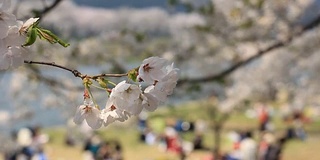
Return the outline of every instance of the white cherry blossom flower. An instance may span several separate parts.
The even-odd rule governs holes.
[[[115,110],[111,110],[108,108],[104,108],[106,109],[101,110],[100,117],[102,119],[104,127],[105,126],[107,126],[112,123],[116,121],[119,117],[119,116]]]
[[[138,72],[138,79],[139,81],[143,81],[150,84],[156,83],[154,82],[160,80],[165,76],[165,72],[164,69],[167,64],[167,60],[157,57],[151,57],[146,59],[145,59],[140,66]]]
[[[168,66],[167,67],[167,74],[159,81],[155,84],[155,90],[157,90],[163,92],[167,95],[171,95],[173,91],[174,88],[176,87],[178,79],[178,71],[179,69],[173,67],[174,64],[172,62],[172,65]]]
[[[128,119],[131,115],[131,114],[125,111],[115,107],[112,103],[107,103],[106,108],[101,111],[100,117],[103,121],[104,126],[106,126],[116,121],[124,122],[124,121],[128,120]]]
[[[21,46],[25,43],[26,36],[25,35],[21,35],[19,31],[21,27],[24,24],[20,21],[16,21],[14,18],[15,22],[12,22],[12,26],[7,26],[6,34],[5,37],[0,40],[0,66],[0,70],[3,70],[11,68],[16,68],[22,65],[24,61],[28,58],[28,53],[26,48]],[[1,24],[2,22],[0,19],[0,27],[1,29]],[[0,33],[0,37],[1,35],[3,33]]]
[[[0,39],[1,39],[5,38],[8,34],[9,27],[11,26],[15,26],[17,21],[15,15],[6,12],[0,11]]]
[[[101,127],[102,123],[102,121],[100,117],[100,110],[93,106],[92,102],[90,105],[86,104],[82,105],[79,106],[77,110],[73,120],[75,124],[80,124],[85,120],[89,126],[93,129],[97,129]]]
[[[113,88],[109,98],[106,105],[106,108],[113,106],[118,109],[121,110],[126,111],[130,114],[134,115],[138,115],[142,110],[142,99],[140,95],[143,93],[139,87],[139,86],[127,83],[124,81],[123,81],[118,84],[117,84],[115,88]]]
[[[20,33],[19,31],[22,25],[22,21],[17,21],[16,25],[12,26],[10,26],[8,30],[8,34],[7,37],[4,38],[5,41],[7,46],[18,46],[18,47],[22,46],[25,42],[26,38],[26,36],[21,34]]]
[[[144,108],[148,111],[152,112],[152,111],[156,110],[160,103],[160,99],[159,101],[157,97],[156,99],[156,95],[155,95],[148,93],[145,92],[143,95],[143,100],[142,104],[143,108]]]
[[[28,55],[26,49],[22,47],[15,46],[9,47],[6,46],[4,41],[2,40],[0,40],[0,70],[3,70],[11,68],[9,67],[16,68],[22,65],[23,64],[25,59],[27,59]]]

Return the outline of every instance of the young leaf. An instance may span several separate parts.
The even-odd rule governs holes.
[[[38,32],[38,36],[42,39],[46,39],[49,42],[53,44],[54,43],[58,43],[64,47],[68,47],[70,44],[63,41],[57,36],[50,31],[45,29],[39,28],[37,28]]]
[[[31,28],[30,28],[28,32],[29,32],[28,35],[25,45],[24,43],[23,46],[29,46],[33,44],[36,40],[37,36],[38,32],[37,34],[37,29],[33,27]]]

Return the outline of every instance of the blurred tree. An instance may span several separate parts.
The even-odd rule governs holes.
[[[63,30],[62,24],[49,22],[55,17],[49,14],[62,13],[59,18],[65,22],[75,23],[63,10],[71,9],[70,2],[58,0],[50,1],[39,7],[35,5],[32,13],[42,18],[43,22],[62,35],[71,40],[72,46],[66,50],[48,46],[47,44],[39,43],[33,49],[35,53],[42,54],[45,58],[35,56],[36,60],[44,61],[49,60],[73,68],[79,68],[84,65],[102,72],[115,71],[126,71],[131,65],[136,65],[135,61],[151,55],[157,55],[174,60],[181,69],[181,79],[178,84],[181,90],[176,92],[177,96],[191,97],[195,99],[202,98],[213,92],[217,93],[222,102],[218,107],[227,110],[232,110],[234,105],[246,99],[255,100],[274,100],[279,90],[285,90],[291,93],[290,104],[301,107],[309,103],[320,103],[314,97],[320,96],[317,72],[320,68],[317,47],[320,41],[317,35],[320,18],[319,14],[313,14],[320,8],[319,0],[304,1],[300,0],[244,0],[226,1],[222,0],[202,1],[189,0],[181,1],[168,1],[169,6],[183,5],[190,16],[187,22],[177,23],[181,12],[175,18],[174,14],[160,13],[159,17],[154,17],[150,14],[151,19],[137,19],[144,27],[130,26],[128,21],[133,20],[133,11],[116,16],[120,25],[108,30],[96,30],[96,28],[89,28],[86,33],[80,34],[79,28],[73,28],[69,26],[70,30]],[[60,76],[46,72],[36,66],[27,65],[21,70],[31,82],[40,81],[45,83],[54,94],[60,107],[70,109],[64,106],[73,105],[77,99],[76,94],[80,87],[73,82],[72,75],[68,76],[62,81]],[[171,25],[184,25],[172,32],[163,31],[173,29],[173,26],[160,26],[169,20]],[[19,89],[12,89],[12,94],[25,99],[31,98],[23,95]],[[158,18],[156,25],[150,25],[150,20]],[[94,27],[98,21],[91,21],[89,26]],[[32,91],[36,91],[37,85],[32,82]],[[20,5],[30,3],[25,1],[18,1]],[[148,25],[157,29],[147,29]],[[173,17],[176,19],[170,19],[165,17]],[[130,15],[129,18],[122,15]]]

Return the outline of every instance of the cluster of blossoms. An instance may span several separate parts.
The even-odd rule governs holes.
[[[24,45],[26,41],[28,29],[37,21],[38,21],[38,18],[31,18],[24,23],[23,22],[16,19],[16,16],[8,12],[8,8],[9,9],[11,4],[11,0],[0,0],[0,70],[4,70],[10,68],[10,67],[15,68],[23,64],[24,61],[28,56],[26,49]]]
[[[173,63],[171,64],[166,60],[162,58],[156,57],[151,57],[144,60],[138,70],[136,80],[142,83],[142,82],[148,85],[143,91],[141,84],[133,84],[123,81],[118,84],[112,89],[106,104],[105,108],[101,110],[98,106],[93,103],[92,99],[86,88],[84,96],[84,104],[78,107],[73,121],[77,124],[81,124],[85,120],[90,127],[94,129],[99,129],[102,125],[107,126],[111,123],[118,121],[123,122],[133,115],[139,115],[142,110],[153,111],[162,103],[166,101],[168,95],[172,94],[173,90],[176,86],[178,79],[178,69],[173,67]]]

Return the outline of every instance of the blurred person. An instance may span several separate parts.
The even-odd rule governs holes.
[[[48,159],[45,157],[47,157],[44,151],[44,146],[48,141],[49,139],[47,135],[42,133],[41,132],[41,127],[39,126],[35,126],[31,128],[32,134],[32,142],[30,147],[31,147],[34,152],[34,156],[32,157],[38,157],[35,159],[40,160],[44,160]]]
[[[265,131],[269,129],[268,126],[270,121],[270,117],[269,112],[266,106],[262,104],[260,104],[257,109],[259,122],[259,128],[260,132],[261,132]]]
[[[229,153],[224,156],[224,159],[227,160],[241,160],[242,156],[241,158],[242,154],[241,156],[240,144],[235,145],[233,146],[233,150]]]
[[[122,146],[121,146],[120,142],[116,141],[115,144],[115,150],[112,156],[113,159],[111,160],[123,160],[124,159],[123,156]]]
[[[195,137],[193,141],[193,144],[194,150],[201,150],[206,149],[203,145],[203,134],[201,133],[197,133],[196,132]]]
[[[306,133],[304,129],[304,123],[305,118],[303,112],[299,110],[296,110],[293,115],[293,124],[295,132],[296,137],[302,140],[305,140],[306,138]]]
[[[269,146],[275,143],[275,138],[274,134],[269,132],[266,132],[262,134],[262,136],[261,140],[259,144],[258,156],[258,160],[266,160],[265,158],[267,154]]]
[[[112,158],[112,150],[110,144],[111,143],[104,141],[106,142],[101,143],[97,152],[96,159],[97,160],[111,160]]]
[[[101,141],[99,136],[98,135],[94,135],[88,139],[87,140],[85,143],[83,150],[84,150],[84,154],[88,157],[90,157],[90,153],[94,159],[97,155],[97,153],[99,149]]]
[[[21,151],[16,155],[17,159],[21,158],[22,159],[31,159],[31,158],[34,154],[34,149],[33,151],[31,147],[32,141],[32,133],[30,129],[28,128],[22,128],[18,131],[17,136],[17,140],[16,140],[18,145],[21,149]]]
[[[146,131],[148,127],[148,122],[147,120],[148,116],[146,112],[142,112],[138,117],[138,128],[140,135],[140,140],[141,142],[145,142],[146,140]]]
[[[232,150],[228,153],[225,154],[223,158],[223,159],[228,160],[241,160],[241,153],[240,148],[241,136],[238,131],[233,131],[229,133],[228,136],[231,141],[233,145]]]
[[[147,127],[145,130],[145,143],[149,145],[154,145],[156,143],[157,137],[157,136],[150,127]]]
[[[167,127],[165,130],[165,138],[167,146],[167,151],[176,153],[180,154],[182,147],[181,149],[181,145],[179,137],[177,131],[172,127]]]
[[[281,138],[276,141],[275,140],[271,142],[270,141],[265,155],[265,156],[263,160],[281,160],[282,156],[282,153],[284,145],[286,141],[286,139],[287,138],[283,137]]]
[[[252,132],[250,131],[246,131],[244,135],[244,139],[240,142],[240,144],[241,160],[256,160],[257,145],[255,140],[253,138]]]
[[[165,152],[166,152],[167,148],[167,146],[166,137],[164,133],[163,133],[159,135],[158,138],[158,147],[160,151]]]

